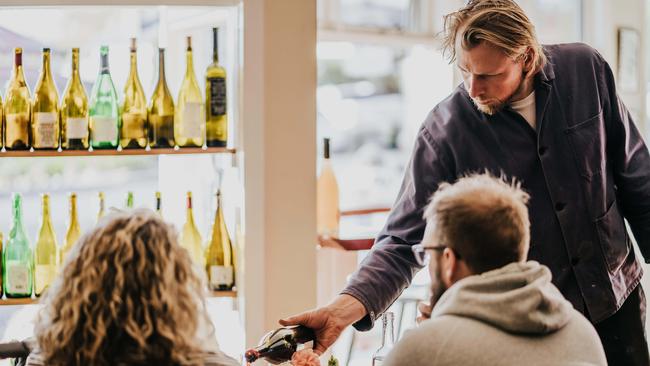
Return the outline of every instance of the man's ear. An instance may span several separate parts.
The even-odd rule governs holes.
[[[441,279],[446,286],[448,287],[452,285],[457,274],[458,269],[458,260],[455,254],[451,248],[445,248],[442,254],[442,258]]]
[[[536,70],[534,69],[535,67],[535,57],[536,55],[534,50],[530,47],[529,46],[525,53],[522,57],[523,65],[523,69],[524,73],[527,77],[532,75]]]

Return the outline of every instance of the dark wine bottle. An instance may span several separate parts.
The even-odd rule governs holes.
[[[292,327],[283,327],[270,332],[265,335],[258,346],[245,352],[245,357],[248,362],[253,362],[259,359],[263,359],[272,364],[279,364],[291,360],[292,355],[296,352],[301,345],[305,345],[311,342],[312,346],[316,339],[315,333],[312,329],[302,326],[296,326]]]

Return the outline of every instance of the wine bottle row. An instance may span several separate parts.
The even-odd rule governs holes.
[[[148,105],[137,71],[137,51],[135,38],[131,38],[130,59],[130,70],[120,104],[110,73],[108,61],[108,46],[102,46],[100,50],[100,72],[88,98],[79,73],[79,48],[72,48],[72,73],[59,104],[59,95],[51,72],[49,48],[44,48],[42,55],[42,68],[32,97],[23,73],[21,48],[15,48],[13,73],[4,96],[4,105],[0,99],[2,119],[2,144],[6,150],[58,150],[117,149],[119,145],[123,149],[163,148],[184,147],[226,147],[228,136],[226,105],[226,71],[219,63],[218,50],[218,29],[213,27],[213,61],[205,72],[206,89],[203,97],[194,71],[191,38],[187,36],[186,61],[186,72],[175,104],[167,85],[165,74],[165,49],[160,47],[158,57],[158,80]]]
[[[81,235],[77,214],[77,196],[72,192],[69,197],[69,220],[63,243],[59,247],[50,216],[49,194],[42,194],[42,220],[34,245],[32,246],[23,226],[22,199],[20,194],[14,194],[12,201],[12,226],[2,248],[2,287],[0,294],[4,293],[7,298],[21,298],[42,295],[53,281],[71,248],[75,245]],[[228,291],[233,289],[235,282],[235,255],[225,222],[222,207],[220,190],[216,194],[217,207],[210,237],[204,249],[201,235],[194,222],[191,191],[187,193],[187,216],[179,240],[180,244],[187,249],[194,263],[206,270],[209,289],[215,291]],[[99,209],[97,220],[101,219],[105,213],[104,193],[99,192]],[[156,192],[155,212],[162,216],[162,201],[160,192]],[[129,191],[124,209],[133,209],[133,194]],[[2,233],[0,233],[0,244],[2,244]]]

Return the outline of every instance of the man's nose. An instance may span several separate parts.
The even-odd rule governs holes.
[[[479,96],[480,96],[481,92],[480,87],[480,83],[478,82],[476,77],[472,75],[471,75],[466,79],[465,84],[466,82],[466,87],[470,96],[470,97],[475,98]]]

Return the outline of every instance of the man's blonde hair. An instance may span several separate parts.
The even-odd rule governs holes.
[[[499,268],[509,263],[526,260],[530,238],[530,226],[527,205],[529,195],[520,188],[520,184],[514,180],[510,183],[486,173],[463,177],[453,184],[443,183],[433,195],[424,213],[427,225],[433,225],[433,239],[435,245],[444,245],[454,250],[475,274]]]
[[[535,27],[525,13],[514,0],[469,0],[464,8],[444,16],[444,29],[442,33],[442,42],[443,52],[452,63],[456,60],[456,43],[459,36],[462,49],[469,50],[483,42],[486,42],[502,50],[509,57],[516,60],[525,57],[531,52],[534,61],[530,70],[531,75],[540,70],[545,64],[547,60],[542,47],[538,41],[535,32]]]

